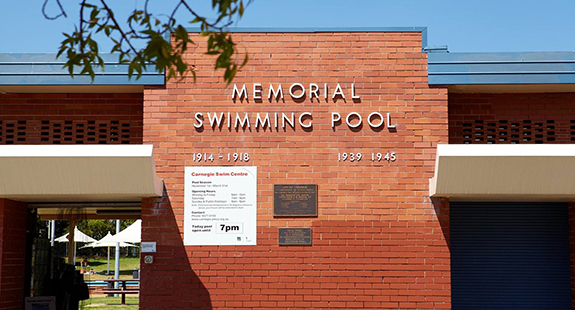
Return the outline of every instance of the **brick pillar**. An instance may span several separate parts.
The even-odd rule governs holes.
[[[142,202],[142,242],[157,242],[156,253],[142,253],[140,262],[141,266],[140,291],[140,310],[178,309],[215,309],[219,307],[212,304],[210,294],[198,276],[196,271],[192,270],[193,265],[198,265],[202,262],[192,258],[188,258],[189,253],[183,245],[182,235],[178,223],[182,224],[183,218],[180,210],[179,214],[174,214],[172,203],[165,193],[163,198],[145,198]],[[153,263],[147,265],[143,258],[148,255],[153,256]],[[212,269],[227,265],[224,264],[211,264]],[[212,259],[204,256],[201,261],[207,259],[211,263]]]
[[[15,309],[19,310],[23,308],[23,304],[25,280],[26,234],[26,225],[27,207],[26,203],[5,199],[0,199],[0,310]]]
[[[427,222],[426,227],[431,227],[431,231],[434,236],[443,236],[438,240],[440,244],[445,243],[446,247],[441,249],[439,253],[435,253],[435,263],[434,270],[437,272],[441,272],[442,277],[434,279],[434,284],[442,289],[438,292],[437,291],[435,298],[439,301],[433,306],[436,308],[451,309],[451,265],[450,242],[450,203],[448,198],[431,198],[431,202],[433,205],[437,222]]]

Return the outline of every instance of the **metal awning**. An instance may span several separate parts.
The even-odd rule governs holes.
[[[156,177],[153,149],[153,145],[0,145],[0,198],[6,198],[21,201],[37,203],[103,203],[140,202],[144,197],[162,197],[163,185],[162,180]]]
[[[436,157],[435,175],[430,181],[430,197],[446,197],[454,201],[575,201],[575,144],[550,144],[508,145],[484,144],[482,145],[438,145]]]

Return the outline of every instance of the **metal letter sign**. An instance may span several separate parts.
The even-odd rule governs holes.
[[[257,211],[257,167],[238,166],[232,167],[185,167],[184,221],[184,245],[256,245]]]

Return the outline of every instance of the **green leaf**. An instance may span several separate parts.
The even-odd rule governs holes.
[[[127,19],[128,27],[114,21],[114,11],[106,7],[98,7],[92,4],[82,2],[83,8],[91,12],[82,15],[89,20],[81,28],[75,27],[73,33],[69,34],[64,33],[64,38],[60,44],[57,55],[61,57],[66,54],[67,61],[64,66],[73,77],[75,70],[81,74],[90,75],[93,81],[95,77],[94,65],[104,69],[105,63],[99,53],[99,43],[100,37],[92,37],[92,33],[105,33],[107,39],[113,43],[110,52],[118,54],[118,63],[127,64],[129,78],[134,77],[139,78],[150,65],[158,72],[163,72],[168,80],[175,77],[183,78],[188,73],[192,73],[195,82],[197,78],[194,66],[188,63],[186,59],[189,45],[194,43],[182,24],[169,17],[164,23],[147,11],[135,9]],[[216,12],[215,19],[208,20],[203,16],[189,15],[189,23],[199,23],[201,31],[200,36],[207,37],[207,47],[203,52],[213,58],[215,70],[223,69],[222,74],[226,83],[230,83],[239,69],[246,65],[248,58],[247,53],[239,63],[235,61],[236,48],[231,36],[226,31],[221,31],[229,20],[241,17],[245,11],[243,0],[212,0],[212,6]],[[171,39],[165,40],[166,33],[171,33]]]

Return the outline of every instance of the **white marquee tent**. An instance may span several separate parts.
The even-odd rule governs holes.
[[[133,224],[111,237],[109,241],[114,242],[121,242],[140,243],[141,241],[141,220],[136,220]]]
[[[93,242],[97,241],[97,240],[87,235],[82,232],[76,227],[74,227],[74,243],[73,241],[74,247],[74,261],[76,261],[76,243],[79,242],[86,243]],[[66,234],[62,236],[55,239],[53,240],[57,242],[61,242],[65,243],[70,241],[68,239],[69,233],[66,233]]]
[[[98,241],[96,239],[92,238],[89,236],[80,231],[76,226],[74,229],[74,242],[82,242],[86,243]],[[62,236],[55,239],[56,242],[69,242],[68,237],[69,233],[66,233],[66,234]]]

